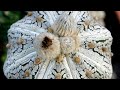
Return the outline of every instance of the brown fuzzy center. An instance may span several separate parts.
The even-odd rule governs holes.
[[[52,45],[52,40],[46,36],[43,40],[42,43],[42,47],[46,49],[50,46]]]

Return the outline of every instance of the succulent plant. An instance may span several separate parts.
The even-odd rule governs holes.
[[[3,69],[5,76],[9,79],[110,79],[112,76],[113,71],[111,62],[112,54],[111,49],[112,41],[113,39],[109,30],[102,25],[97,21],[95,19],[90,13],[92,12],[88,11],[35,11],[29,12],[28,10],[28,14],[22,19],[11,25],[10,29],[8,31],[8,44],[5,46],[8,48],[6,61],[5,61]]]

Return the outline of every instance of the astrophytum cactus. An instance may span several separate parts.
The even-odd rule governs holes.
[[[113,71],[112,67],[111,60],[112,55],[111,50],[112,41],[113,39],[109,30],[108,30],[93,18],[89,11],[31,11],[33,12],[28,12],[28,14],[22,19],[13,24],[8,31],[8,43],[6,46],[8,49],[7,54],[7,58],[4,64],[3,70],[5,75],[8,79],[110,79],[112,76]]]

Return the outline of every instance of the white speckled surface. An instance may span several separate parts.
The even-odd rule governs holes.
[[[35,39],[40,33],[47,32],[47,29],[53,25],[55,21],[56,20],[65,12],[63,11],[33,11],[31,16],[27,16],[27,15],[22,19],[13,24],[8,31],[8,43],[11,45],[7,52],[7,57],[3,68],[5,76],[9,79],[52,79],[50,78],[55,79],[57,73],[60,73],[62,79],[109,79],[112,77],[113,69],[112,71],[111,58],[111,47],[113,38],[112,37],[110,31],[93,19],[93,18],[89,13],[88,11],[66,11],[67,14],[72,16],[76,21],[76,26],[79,32],[78,32],[76,36],[80,38],[80,44],[79,48],[75,51],[73,51],[66,55],[65,56],[62,62],[58,63],[56,62],[56,58],[50,59],[52,60],[46,59],[41,59],[41,63],[39,64],[35,64],[35,61],[39,56],[33,44]],[[80,58],[80,62],[78,63],[74,62],[74,57],[78,57]],[[17,44],[17,42],[19,38],[23,38],[23,42],[21,44]],[[35,20],[38,16],[42,18],[43,18],[43,20],[39,22]],[[94,48],[90,48],[88,44],[91,43],[95,45],[95,47]],[[87,76],[86,71],[90,71],[91,74],[90,77]],[[25,72],[28,71],[27,75],[29,76],[25,77]],[[58,34],[53,32],[52,34],[54,35]],[[57,38],[62,37],[60,36],[58,35]],[[88,23],[86,25],[86,22],[90,22]],[[63,23],[62,25],[67,25]],[[70,37],[74,37],[70,35],[69,33]],[[64,34],[61,36],[64,37]],[[71,31],[69,32],[73,32],[75,31]]]

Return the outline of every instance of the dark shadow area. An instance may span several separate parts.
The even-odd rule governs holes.
[[[4,77],[3,68],[3,63],[0,59],[0,79],[6,79],[5,75]],[[2,55],[0,51],[0,57]]]
[[[114,11],[106,11],[106,18],[105,19],[106,27],[110,30],[113,37],[113,41],[112,48],[113,55],[112,60],[113,70],[117,76],[117,77],[115,78],[120,79],[120,26],[119,22],[117,18],[117,16]]]

